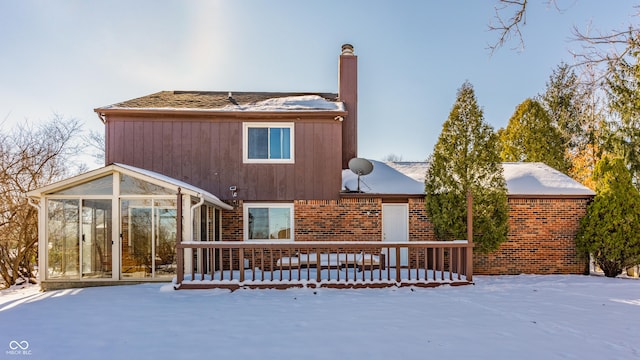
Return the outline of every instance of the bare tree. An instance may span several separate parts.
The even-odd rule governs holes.
[[[574,67],[587,65],[596,66],[601,63],[608,64],[614,63],[628,56],[640,38],[640,31],[635,24],[630,24],[626,30],[613,30],[609,32],[596,31],[590,26],[585,30],[581,30],[574,25],[572,31],[572,40],[580,42],[582,46],[581,50],[570,52],[576,60]],[[526,15],[529,4],[527,0],[499,0],[494,7],[495,13],[494,20],[488,24],[489,30],[498,32],[498,40],[487,48],[493,53],[513,39],[517,39],[520,50],[524,49],[525,44],[521,28],[526,25]],[[544,2],[547,6],[553,6],[558,11],[562,11],[555,0],[548,0]],[[596,81],[600,81],[608,69],[604,69],[602,76],[597,77]],[[635,16],[638,16],[638,6],[633,6],[636,11]]]
[[[521,30],[521,26],[526,25],[526,16],[527,0],[499,0],[497,5],[494,8],[495,12],[494,21],[489,23],[489,30],[499,32],[499,37],[495,44],[488,46],[492,53],[507,43],[515,36],[518,40],[520,49],[524,49],[524,42]],[[513,12],[509,12],[512,8],[516,8]],[[504,15],[507,12],[512,15]]]
[[[104,164],[105,158],[105,135],[96,131],[90,131],[88,136],[83,137],[83,139],[93,151],[92,155],[94,159],[97,163]]]
[[[600,64],[610,65],[615,67],[618,63],[631,54],[634,49],[637,49],[637,45],[640,40],[640,30],[630,25],[627,30],[615,30],[609,33],[605,33],[598,31],[593,32],[590,26],[587,30],[583,31],[574,26],[572,31],[574,39],[582,44],[581,51],[570,51],[576,60],[574,66],[589,66],[592,68]],[[603,75],[594,78],[596,82],[602,80]]]
[[[382,160],[386,162],[399,162],[403,160],[403,159],[402,155],[396,155],[395,153],[391,153],[387,155],[382,159]]]
[[[73,157],[81,151],[81,146],[75,142],[81,131],[80,121],[73,119],[64,119],[56,114],[50,121],[36,128],[27,123],[19,126],[11,131],[0,133],[0,276],[5,286],[10,286],[26,279],[33,281],[37,256],[38,222],[37,209],[30,205],[25,193],[66,177],[82,167],[73,163]]]

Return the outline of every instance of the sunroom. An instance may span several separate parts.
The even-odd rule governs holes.
[[[93,286],[119,283],[134,283],[154,281],[169,281],[175,277],[177,268],[176,241],[190,240],[191,235],[198,232],[201,239],[207,241],[220,240],[221,211],[234,209],[220,200],[213,194],[181,181],[150,171],[122,164],[112,164],[27,193],[30,204],[39,209],[39,276],[43,290],[76,286]]]

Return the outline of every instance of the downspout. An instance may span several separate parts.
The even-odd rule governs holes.
[[[99,113],[101,112],[96,112],[97,115],[103,124],[106,124],[106,119],[104,115],[105,114]]]
[[[466,255],[466,278],[468,282],[473,282],[473,249],[474,245],[473,236],[473,192],[469,189],[467,193],[467,242],[468,240]]]
[[[195,217],[195,209],[203,205],[205,200],[204,201],[204,196],[201,196],[201,194],[197,194],[200,199],[200,201],[192,206],[191,205],[190,211],[191,209],[191,219],[194,219]],[[202,240],[201,238],[200,240]]]
[[[44,241],[45,241],[44,236],[45,236],[44,232],[45,227],[43,223],[44,219],[44,214],[42,213],[41,202],[35,203],[33,198],[29,197],[27,199],[30,206],[36,208],[37,212],[38,226],[37,224],[38,234],[38,242],[37,248],[38,260],[37,264],[39,269],[43,269],[38,271],[38,279],[42,285],[42,280],[45,280],[45,274],[47,272],[42,270],[46,268],[45,255],[45,249],[43,245]]]
[[[28,204],[34,207],[35,208],[36,208],[39,212],[41,208],[40,207],[39,203],[34,203],[32,198],[30,196],[28,199]]]
[[[176,283],[174,286],[175,289],[178,289],[182,283],[184,278],[184,249],[180,247],[182,240],[182,206],[183,208],[181,188],[178,186],[176,198],[177,203],[176,226],[176,265],[177,269],[176,274]]]

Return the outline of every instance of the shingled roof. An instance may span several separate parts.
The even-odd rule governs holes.
[[[267,92],[241,92],[219,91],[214,92],[206,91],[163,91],[95,109],[96,112],[119,109],[117,110],[168,109],[215,110],[222,110],[233,111],[235,106],[240,110],[247,109],[250,105],[259,104],[269,100],[287,98],[299,97],[314,98],[327,103],[335,103],[337,110],[343,109],[342,104],[338,98],[338,94],[332,93],[301,93]],[[315,108],[313,106],[305,110],[332,110],[325,107]]]

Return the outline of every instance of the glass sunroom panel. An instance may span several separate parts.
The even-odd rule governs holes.
[[[144,278],[152,276],[152,213],[151,200],[143,199],[145,200],[121,200],[121,225],[122,229],[121,254],[121,274],[122,278]]]
[[[111,195],[113,192],[113,175],[108,175],[82,184],[59,191],[54,193],[56,195],[80,195],[84,196],[89,195]]]
[[[124,195],[172,195],[177,194],[175,190],[166,188],[137,178],[132,177],[127,175],[121,174],[120,189],[120,193]]]
[[[121,221],[122,231],[121,254],[121,278],[173,277],[176,272],[176,250],[177,226],[177,208],[175,199],[132,199],[128,200],[122,199],[121,204]]]
[[[112,203],[109,198],[108,200],[83,200],[82,207],[82,278],[112,278]]]
[[[49,199],[47,202],[47,212],[48,216],[47,227],[47,279],[74,279],[79,278],[80,273],[79,264],[79,247],[80,241],[79,232],[79,200],[75,199]]]
[[[154,200],[154,224],[155,228],[154,255],[154,277],[173,277],[176,273],[176,245],[177,223],[177,215],[176,200],[170,200]]]

